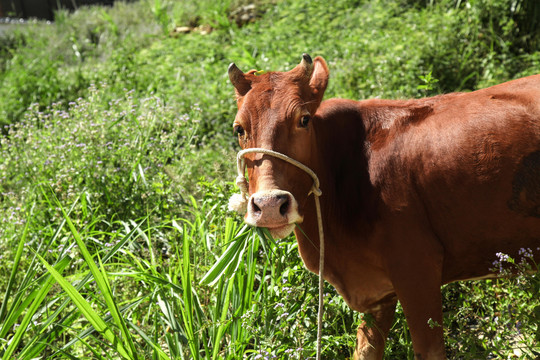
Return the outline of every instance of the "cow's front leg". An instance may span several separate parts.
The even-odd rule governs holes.
[[[399,275],[395,275],[395,290],[404,312],[410,332],[416,360],[441,360],[446,358],[442,326],[443,322],[442,305],[440,267],[434,264],[428,264],[431,266],[421,266],[422,262],[432,260],[428,258],[424,259],[417,258],[414,266],[409,266],[406,271],[401,271]]]
[[[443,322],[440,287],[432,287],[429,291],[427,289],[416,294],[400,294],[400,299],[409,328],[415,354],[415,359],[420,360],[441,360],[446,359],[442,324]]]
[[[396,301],[392,301],[392,302],[385,304],[379,309],[370,313],[369,314],[369,320],[363,322],[358,329],[357,338],[357,342],[354,357],[355,360],[379,360],[383,358],[385,344],[388,334],[393,322],[396,305]]]
[[[441,289],[444,254],[444,249],[436,237],[432,234],[430,228],[426,229],[423,224],[429,224],[429,221],[422,212],[416,213],[412,211],[398,220],[390,229],[392,243],[385,254],[388,259],[388,272],[396,294],[404,311],[411,337],[416,360],[441,360],[446,359],[444,339],[442,326],[443,322]]]

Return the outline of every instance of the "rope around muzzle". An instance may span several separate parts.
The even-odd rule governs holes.
[[[248,148],[238,152],[237,157],[237,167],[238,175],[236,179],[236,183],[242,193],[234,194],[229,201],[229,209],[237,212],[243,215],[247,210],[247,206],[249,199],[249,193],[248,184],[245,174],[245,165],[244,155],[250,153],[259,153],[275,157],[287,162],[299,168],[308,174],[313,180],[313,185],[308,195],[313,193],[316,207],[319,235],[320,250],[319,263],[319,297],[318,320],[317,343],[317,352],[316,359],[320,360],[321,356],[322,330],[322,323],[324,308],[324,281],[323,277],[324,267],[324,236],[321,209],[319,198],[322,194],[318,177],[311,169],[299,162],[281,153],[271,150],[260,148]]]

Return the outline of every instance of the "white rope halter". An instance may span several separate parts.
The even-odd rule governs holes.
[[[299,168],[308,174],[313,180],[313,185],[308,196],[312,193],[314,194],[317,215],[320,245],[319,270],[319,297],[318,320],[317,343],[317,354],[316,359],[320,360],[321,354],[322,326],[322,322],[324,307],[324,281],[323,277],[324,265],[324,236],[320,203],[319,198],[322,194],[318,177],[311,169],[299,162],[281,153],[271,150],[260,148],[250,148],[239,151],[237,155],[237,167],[238,175],[236,179],[236,183],[242,193],[234,194],[229,201],[229,209],[237,212],[243,215],[247,210],[247,205],[249,197],[248,183],[245,174],[245,165],[244,155],[250,153],[260,153],[278,158],[287,162]]]

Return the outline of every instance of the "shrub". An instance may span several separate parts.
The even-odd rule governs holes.
[[[179,115],[155,96],[134,99],[131,91],[126,91],[123,97],[108,102],[107,85],[103,84],[90,88],[88,99],[79,99],[68,104],[65,111],[63,104],[54,104],[43,112],[37,104],[33,105],[19,123],[5,126],[9,135],[1,143],[2,162],[0,166],[0,189],[3,223],[18,226],[24,221],[26,205],[42,199],[37,187],[50,187],[61,201],[72,202],[84,192],[86,202],[106,216],[121,219],[138,218],[154,208],[163,213],[174,211],[174,207],[187,202],[188,194],[194,192],[198,178],[203,175],[198,165],[191,162],[197,148],[202,146],[197,131],[203,111],[194,105],[190,113]],[[42,220],[46,223],[52,219],[47,217]]]

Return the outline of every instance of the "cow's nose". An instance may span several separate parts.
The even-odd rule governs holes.
[[[287,222],[293,200],[292,194],[291,193],[284,191],[275,190],[273,191],[262,192],[253,194],[250,199],[248,209],[248,216],[256,222],[256,226],[266,227],[270,226],[281,225]]]
[[[290,202],[288,194],[275,194],[267,195],[263,194],[261,195],[252,197],[251,202],[253,213],[262,216],[263,214],[267,214],[267,216],[278,216],[277,211],[282,216],[286,215]]]

